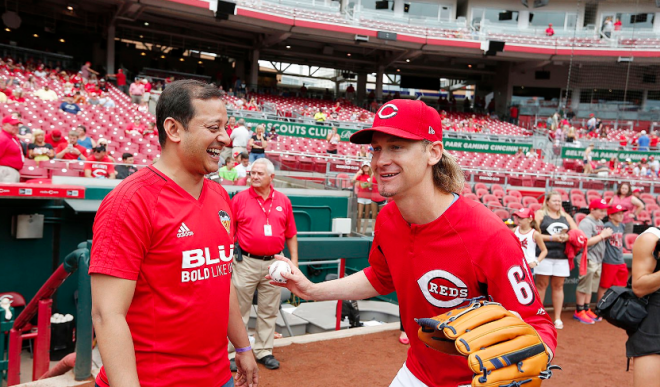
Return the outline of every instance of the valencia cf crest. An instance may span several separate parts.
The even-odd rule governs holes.
[[[226,230],[228,234],[230,233],[231,221],[231,219],[229,215],[226,211],[222,210],[218,213],[220,221]]]

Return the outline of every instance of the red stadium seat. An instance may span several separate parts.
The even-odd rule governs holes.
[[[520,203],[522,198],[514,196],[510,195],[506,195],[503,199],[503,203],[505,206],[510,203]]]
[[[646,203],[650,203],[655,202],[655,197],[651,194],[646,193],[642,193],[640,196],[641,200]]]
[[[589,191],[588,189],[586,193],[587,197],[592,196],[599,196],[597,197],[602,198],[602,196],[600,192],[599,191],[590,189]]]
[[[238,180],[234,181],[234,185],[239,186],[243,186],[247,185],[247,177],[242,177],[244,178],[236,179]]]
[[[532,204],[537,203],[538,203],[538,200],[536,198],[528,196],[526,196],[522,198],[522,202],[523,206],[528,207]]]
[[[487,208],[491,210],[500,209],[502,209],[502,206],[500,202],[496,201],[492,201],[487,203],[486,204]]]
[[[469,199],[476,201],[479,201],[479,199],[476,194],[471,193],[463,194],[464,198]]]
[[[500,205],[502,205],[501,204],[498,198],[494,195],[490,194],[487,194],[483,196],[482,195],[481,199],[483,203],[496,202]]]
[[[29,167],[24,167],[19,171],[20,177],[23,181],[30,179],[48,179],[48,169],[42,168],[35,166],[27,166]]]
[[[483,196],[489,194],[489,191],[487,189],[483,188],[478,188],[477,190],[476,188],[476,193],[477,197],[481,199]]]
[[[522,194],[517,190],[510,189],[508,192],[508,195],[517,197],[522,199]]]
[[[504,189],[501,185],[497,184],[492,184],[491,187],[491,192],[493,192],[497,190],[505,191],[504,190]]]
[[[340,173],[337,176],[337,183],[341,189],[347,190],[352,189],[353,185],[352,185],[350,176],[348,174]]]
[[[478,189],[484,189],[488,191],[488,186],[486,184],[482,183],[476,183],[474,187],[476,193]]]
[[[502,190],[494,190],[492,194],[498,198],[500,200],[505,196],[506,196],[504,191]]]
[[[503,220],[505,220],[509,218],[509,212],[503,209],[495,209],[493,212],[499,217]]]
[[[512,202],[510,203],[509,203],[505,206],[508,207],[513,212],[521,209],[525,207],[520,203],[516,202]]]
[[[612,191],[604,191],[603,196],[604,199],[608,200],[616,194]]]
[[[650,224],[652,219],[648,211],[644,210],[642,210],[637,216],[637,222],[644,224]]]
[[[624,237],[624,247],[629,250],[632,251],[632,247],[634,243],[638,236],[638,234],[632,233],[628,234],[627,233]]]
[[[579,224],[587,215],[583,213],[576,213],[574,217],[574,219],[577,225],[579,225]]]
[[[530,209],[535,212],[542,208],[542,204],[538,203],[533,203],[529,205],[529,207]]]
[[[645,210],[649,212],[650,213],[652,213],[657,210],[660,210],[660,206],[652,202],[645,204]]]
[[[51,171],[51,176],[64,176],[77,177],[81,177],[82,175],[82,171],[69,169],[56,169]]]
[[[588,205],[585,199],[580,197],[581,196],[574,196],[571,201],[571,204],[579,209],[588,207]]]

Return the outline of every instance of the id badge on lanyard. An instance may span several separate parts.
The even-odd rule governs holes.
[[[260,202],[257,198],[257,202],[264,213],[266,217],[266,223],[264,226],[264,235],[267,236],[272,236],[272,227],[269,223],[269,216],[272,210],[272,206],[274,201],[274,192],[272,192],[271,195],[271,201],[270,206],[268,212]]]
[[[266,224],[265,226],[264,224],[264,235],[267,236],[272,236],[272,226],[270,224]]]

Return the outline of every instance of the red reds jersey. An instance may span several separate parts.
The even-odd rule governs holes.
[[[87,157],[87,149],[77,144],[73,146],[73,147],[79,150],[81,154],[79,155],[78,155],[74,153],[66,152],[62,157],[62,159],[67,160],[76,160],[80,158],[80,157],[85,158]],[[56,155],[57,154],[63,151],[68,148],[69,144],[67,143],[60,143],[57,147],[55,151]]]
[[[144,387],[221,386],[231,378],[227,353],[227,337],[229,298],[233,252],[233,232],[229,196],[220,185],[206,179],[200,196],[197,200],[158,170],[150,167],[131,175],[106,196],[97,213],[93,229],[94,233],[89,274],[97,273],[136,281],[135,293],[126,317],[134,345],[140,385]],[[102,369],[96,381],[102,387],[107,386],[106,372]]]
[[[22,169],[24,162],[23,151],[20,143],[17,137],[14,136],[4,130],[0,129],[0,166],[7,166],[18,170]]]
[[[283,252],[285,241],[295,236],[297,232],[290,199],[280,192],[276,191],[271,184],[271,195],[264,201],[252,187],[235,195],[232,200],[232,208],[234,215],[234,225],[239,243],[243,252],[258,255],[272,255]],[[266,236],[264,227],[267,223],[271,226],[271,236]]]
[[[92,155],[87,158],[88,163],[86,163],[84,169],[87,170],[91,170],[92,176],[96,178],[99,177],[108,178],[110,174],[114,173],[114,166],[110,163],[114,162],[106,156],[100,161],[96,160],[95,156]]]
[[[524,320],[538,331],[546,345],[554,352],[556,345],[556,331],[540,301],[518,240],[506,227],[501,220],[481,204],[461,197],[436,220],[424,225],[408,224],[401,215],[395,202],[384,206],[377,218],[375,235],[369,259],[370,266],[363,271],[373,287],[382,295],[397,291],[402,323],[411,343],[406,365],[415,376],[429,387],[453,387],[470,383],[473,376],[465,357],[448,355],[426,347],[417,337],[418,324],[413,319],[439,315],[464,304],[466,299],[482,296],[489,296],[509,310],[517,311]]]

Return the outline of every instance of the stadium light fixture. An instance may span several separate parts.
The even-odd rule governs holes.
[[[347,57],[351,57],[351,53],[347,53]]]
[[[186,60],[183,58],[178,59],[182,62],[183,62]]]
[[[139,35],[139,36],[141,39],[144,38],[144,35]]]
[[[69,5],[65,8],[69,11],[72,12],[74,9],[75,8],[71,5]]]
[[[198,64],[200,64],[200,65],[204,63],[200,60],[199,62],[198,60]]]
[[[291,46],[289,45],[286,46],[287,49],[291,49]]]
[[[143,52],[142,51],[141,56],[146,56],[146,54],[147,53]]]
[[[33,37],[37,38],[40,36],[37,34],[33,34]]]
[[[60,41],[58,42],[65,43],[65,39],[62,38],[58,40]]]
[[[161,55],[160,57],[161,59],[165,59],[165,55]]]
[[[395,71],[400,72],[400,69],[398,69]]]
[[[409,63],[410,63],[410,59],[406,59],[406,62]]]
[[[468,68],[472,68],[472,65],[470,64],[468,64]]]
[[[5,28],[6,33],[7,32],[11,32],[11,29],[9,28]]]
[[[149,23],[148,22],[144,22],[144,23],[145,26],[149,26]]]

